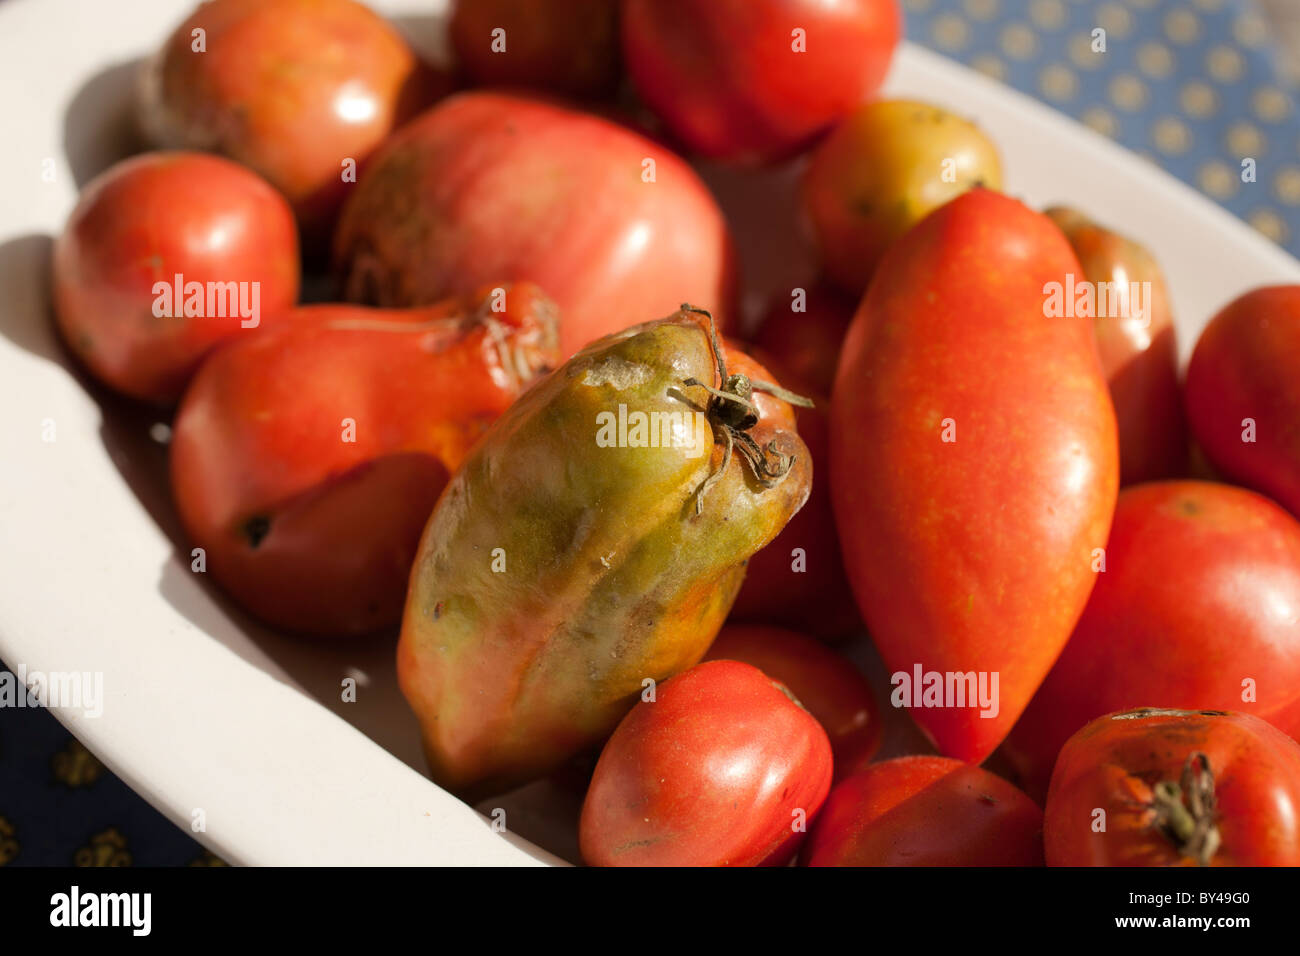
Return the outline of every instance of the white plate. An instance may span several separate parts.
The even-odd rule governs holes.
[[[78,184],[130,150],[123,124],[133,61],[155,48],[194,5],[188,0],[10,0],[0,4],[0,87],[6,91],[0,170],[0,634],[0,659],[29,671],[103,673],[103,715],[90,719],[74,708],[54,708],[57,717],[134,789],[186,830],[199,809],[207,826],[197,839],[229,861],[250,864],[525,864],[559,862],[517,834],[536,835],[564,857],[573,857],[571,832],[553,822],[572,811],[572,800],[545,785],[484,806],[504,805],[508,832],[496,833],[486,818],[436,787],[423,774],[416,727],[397,690],[390,645],[319,647],[284,639],[252,624],[190,572],[162,476],[165,451],[147,437],[151,419],[91,393],[56,344],[48,312],[48,250],[74,202]],[[972,116],[991,134],[1005,157],[1007,190],[1033,204],[1071,203],[1132,234],[1154,250],[1168,273],[1184,356],[1207,318],[1228,299],[1260,283],[1300,282],[1300,264],[1188,187],[1040,104],[923,50],[907,45],[898,58],[886,93],[927,99]],[[792,205],[789,170],[730,178],[708,175],[736,224],[747,272],[761,279],[750,298],[806,278],[806,252],[764,241],[771,233],[787,234]],[[441,42],[437,0],[396,0],[375,5],[396,15],[421,46],[435,50]],[[364,675],[357,703],[340,702],[340,681],[352,674]],[[55,172],[53,183],[41,178],[47,159]],[[42,440],[52,421],[55,441]]]

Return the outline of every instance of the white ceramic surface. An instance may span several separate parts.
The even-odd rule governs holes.
[[[0,415],[0,659],[29,670],[103,672],[105,701],[99,718],[61,707],[55,715],[126,782],[183,828],[201,808],[207,829],[196,837],[231,862],[251,864],[524,864],[559,862],[523,838],[530,835],[565,857],[573,856],[572,831],[555,823],[574,811],[573,796],[544,784],[481,806],[505,806],[508,832],[495,833],[486,818],[434,786],[423,774],[416,729],[396,688],[391,644],[318,647],[277,636],[254,625],[189,570],[188,553],[168,505],[163,448],[148,438],[152,418],[92,390],[57,347],[48,312],[49,245],[74,203],[78,185],[132,149],[125,121],[133,63],[158,45],[194,4],[187,0],[0,0]],[[1007,190],[1036,205],[1069,202],[1130,233],[1154,249],[1169,278],[1184,356],[1207,318],[1228,299],[1257,284],[1300,281],[1300,264],[1186,186],[1048,108],[932,54],[908,45],[897,59],[886,93],[929,99],[973,117],[993,136],[1005,158]],[[711,169],[706,174],[734,220],[751,285],[749,301],[807,278],[808,255],[796,242],[771,242],[793,210],[790,170],[726,177]],[[395,15],[420,46],[436,51],[441,44],[439,0],[375,3]],[[340,683],[348,675],[359,679],[358,702],[340,702]],[[42,440],[53,422],[55,441]]]

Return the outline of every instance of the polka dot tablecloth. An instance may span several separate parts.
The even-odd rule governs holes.
[[[902,0],[908,37],[1047,102],[1190,183],[1296,255],[1300,255],[1300,119],[1294,93],[1281,79],[1270,21],[1256,0]],[[1279,10],[1300,0],[1272,0]]]
[[[1300,123],[1292,94],[1280,79],[1269,23],[1253,0],[903,0],[908,37],[1042,99],[1186,180],[1295,254],[1300,254]],[[115,865],[218,865],[222,863],[136,796],[44,711],[0,707],[0,864]],[[1254,182],[1243,182],[1243,162],[1254,162]],[[1266,0],[1272,4],[1300,6],[1300,0]]]

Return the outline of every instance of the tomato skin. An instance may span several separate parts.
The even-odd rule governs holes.
[[[1300,372],[1300,284],[1254,289],[1225,306],[1202,331],[1187,369],[1185,401],[1194,436],[1212,464],[1227,477],[1272,497],[1300,518]],[[1243,440],[1245,418],[1254,421],[1254,441]]]
[[[1188,466],[1188,437],[1183,414],[1176,341],[1168,294],[1159,264],[1143,245],[1096,224],[1077,211],[1058,206],[1043,213],[1060,226],[1078,256],[1084,273],[1078,279],[1094,283],[1113,283],[1127,291],[1130,283],[1150,283],[1151,294],[1143,320],[1131,315],[1097,316],[1093,321],[1098,350],[1116,411],[1119,430],[1121,485],[1185,476]]]
[[[683,301],[714,312],[722,332],[729,326],[735,287],[733,252],[728,228],[712,196],[693,171],[670,151],[601,118],[523,96],[475,91],[454,96],[404,127],[376,156],[345,208],[336,237],[336,264],[350,300],[389,306],[420,304],[506,277],[538,283],[561,309],[561,352],[567,356],[597,337],[674,312]],[[655,160],[655,182],[642,182],[643,159]]]
[[[894,0],[624,0],[623,49],[627,67],[639,94],[691,150],[714,159],[746,162],[767,161],[793,154],[880,87],[900,37],[901,16]],[[793,29],[806,31],[806,52],[795,52]]]
[[[985,718],[974,706],[913,708],[911,715],[945,755],[980,763],[1005,736],[1064,646],[1094,584],[1090,554],[1106,540],[1118,483],[1115,418],[1087,321],[1044,318],[1044,285],[1080,268],[1071,249],[1052,222],[1005,196],[977,188],[935,211],[901,239],[887,255],[847,335],[832,400],[831,489],[848,574],[872,637],[890,671],[986,672],[999,674],[998,713]]]
[[[974,187],[1001,189],[1001,164],[996,148],[976,125],[939,107],[915,101],[887,100],[858,105],[815,149],[803,177],[803,202],[828,275],[849,295],[861,295],[887,248],[929,212]],[[951,183],[943,176],[949,167],[952,171]]]
[[[1300,632],[1293,609],[1300,607],[1300,524],[1267,499],[1246,490],[1209,482],[1179,482],[1139,484],[1120,493],[1105,555],[1107,563],[1065,648],[1003,747],[1029,795],[1044,795],[1058,752],[1072,734],[1090,720],[1130,706],[1245,708],[1290,733],[1300,732],[1300,722],[1280,722],[1300,700]],[[1257,703],[1243,704],[1243,679],[1256,681]]]
[[[96,378],[123,394],[162,405],[175,402],[204,355],[219,342],[255,331],[242,325],[241,315],[157,318],[154,313],[156,281],[172,285],[178,273],[188,282],[246,282],[258,292],[259,325],[270,328],[297,299],[300,269],[296,228],[291,211],[280,195],[256,175],[227,160],[198,153],[164,152],[139,155],[113,166],[86,186],[53,250],[53,294],[56,320],[65,342]]]
[[[295,210],[309,251],[320,252],[318,237],[327,236],[350,184],[343,180],[342,161],[348,157],[360,165],[394,129],[448,89],[448,81],[422,64],[398,32],[365,5],[349,0],[208,0],[174,31],[143,74],[137,106],[145,134],[159,146],[214,150],[252,168],[283,192]],[[192,30],[206,30],[206,49],[200,53],[192,50]]]
[[[1250,715],[1218,711],[1183,711],[1146,709],[1105,715],[1084,726],[1065,744],[1053,774],[1044,817],[1045,856],[1048,866],[1151,866],[1196,865],[1198,859],[1180,852],[1175,842],[1153,825],[1153,789],[1159,781],[1180,781],[1188,758],[1197,753],[1206,755],[1213,778],[1216,824],[1221,841],[1208,863],[1215,866],[1300,866],[1300,745],[1266,722]],[[1097,808],[1106,811],[1105,832],[1092,830]]]
[[[753,340],[760,354],[771,357],[790,381],[790,388],[804,387],[828,396],[833,387],[842,345],[855,313],[857,302],[825,281],[806,285],[802,312],[793,311],[793,297],[782,292],[774,297]]]
[[[809,822],[815,817],[831,786],[832,750],[821,725],[773,681],[751,665],[733,661],[713,661],[696,666],[657,687],[655,702],[641,700],[625,717],[604,747],[584,803],[579,827],[582,859],[594,866],[746,866],[784,864],[796,850],[803,834],[793,829],[799,809]]]
[[[458,63],[476,84],[546,89],[574,96],[598,97],[613,93],[619,78],[619,0],[552,0],[544,5],[534,0],[456,0],[448,29]],[[505,51],[497,52],[493,50],[494,30],[505,29]]]
[[[931,756],[909,756],[876,763],[842,781],[832,791],[803,849],[801,863],[808,866],[1042,866],[1043,813],[1029,798],[1006,781],[985,770],[954,759]]]
[[[522,390],[536,371],[557,361],[554,309],[534,286],[505,287],[504,312],[491,312],[492,293],[415,310],[373,310],[351,305],[309,306],[293,311],[279,328],[239,341],[213,355],[196,376],[176,416],[171,445],[172,491],[187,534],[202,549],[212,575],[247,611],[283,630],[320,637],[356,636],[394,625],[399,620],[417,541],[440,492],[475,440]]]
[[[849,660],[807,635],[779,628],[730,624],[723,628],[705,656],[705,660],[734,660],[752,665],[787,688],[819,723],[827,733],[834,755],[834,779],[838,780],[866,766],[880,746],[882,726],[877,706],[868,683]]]

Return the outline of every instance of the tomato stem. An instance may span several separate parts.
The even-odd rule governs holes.
[[[1202,866],[1208,865],[1222,840],[1218,829],[1213,775],[1207,755],[1198,751],[1189,755],[1184,765],[1180,781],[1167,780],[1158,782],[1153,789],[1153,806],[1156,815],[1154,824],[1175,846],[1181,855],[1195,859]]]

